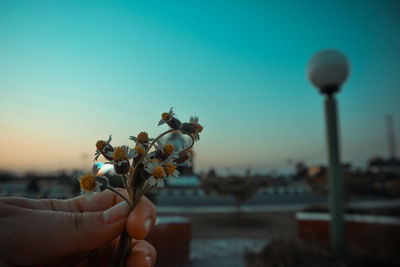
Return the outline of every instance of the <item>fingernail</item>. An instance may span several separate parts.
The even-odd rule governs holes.
[[[145,225],[146,230],[150,230],[152,219],[151,218],[147,218],[144,222],[144,227]]]
[[[107,223],[113,223],[125,217],[129,214],[129,207],[126,201],[123,201],[119,203],[110,208],[103,212],[104,221]]]
[[[148,263],[149,263],[149,267],[152,267],[152,258],[150,256],[146,256],[145,258]]]

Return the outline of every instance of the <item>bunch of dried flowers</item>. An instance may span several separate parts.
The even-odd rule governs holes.
[[[192,149],[195,142],[200,139],[199,133],[203,131],[203,126],[198,123],[198,117],[191,117],[189,123],[182,123],[176,118],[172,108],[168,112],[162,113],[158,125],[166,124],[171,128],[164,132],[154,139],[150,138],[146,132],[141,132],[136,136],[130,136],[130,140],[134,141],[134,147],[124,146],[116,146],[111,145],[111,135],[107,141],[101,140],[96,142],[95,162],[101,154],[108,162],[103,163],[112,165],[115,173],[120,176],[128,194],[128,198],[123,195],[110,185],[108,177],[101,175],[99,167],[95,164],[92,172],[79,177],[79,181],[82,193],[90,200],[95,192],[101,192],[105,190],[110,190],[122,197],[128,204],[132,211],[140,199],[143,195],[149,192],[155,187],[163,187],[165,179],[169,177],[177,177],[179,173],[176,167],[183,164],[191,164],[193,154]],[[121,234],[119,243],[114,252],[111,264],[113,266],[125,266],[126,260],[131,250],[131,239],[126,231]],[[169,133],[179,133],[187,135],[191,138],[192,142],[190,146],[180,151],[172,143],[163,143],[159,140]]]

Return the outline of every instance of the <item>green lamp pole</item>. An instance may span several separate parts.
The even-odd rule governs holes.
[[[307,74],[309,79],[314,86],[318,88],[319,92],[325,96],[325,114],[326,128],[327,146],[329,165],[328,169],[329,189],[328,189],[331,220],[330,226],[331,230],[331,246],[338,255],[343,255],[345,248],[345,234],[343,190],[343,176],[340,158],[337,101],[334,95],[339,92],[342,85],[349,75],[349,63],[346,57],[341,53],[335,50],[323,50],[314,55],[309,62],[307,68]]]

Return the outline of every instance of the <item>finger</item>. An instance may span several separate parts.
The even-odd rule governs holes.
[[[156,209],[154,205],[147,197],[143,196],[138,203],[132,212],[129,214],[127,222],[126,228],[130,236],[135,239],[140,240],[144,239],[147,234],[151,229],[154,225],[155,221],[157,217],[156,213]]]
[[[103,191],[105,192],[93,194],[95,195],[90,201],[81,196],[70,199],[65,200],[53,199],[32,199],[17,197],[11,197],[1,198],[0,203],[6,204],[28,209],[41,210],[47,210],[73,212],[98,211],[107,209],[123,200],[122,198],[113,192],[109,191]],[[128,194],[125,189],[117,188],[116,189],[125,196],[128,197]]]
[[[53,210],[58,210],[72,212],[84,212],[99,211],[107,209],[123,200],[119,195],[111,191],[106,190],[105,192],[99,193],[94,194],[93,199],[88,200],[83,196],[78,197],[66,200],[52,200],[50,204],[52,204]],[[114,188],[123,195],[128,199],[129,199],[126,189],[118,188]],[[46,199],[41,201],[46,202]]]
[[[17,262],[21,259],[13,259],[13,261],[22,264],[32,264],[41,263],[81,252],[90,251],[103,245],[112,240],[124,231],[127,217],[130,211],[128,204],[124,201],[113,206],[105,211],[76,213],[64,212],[58,212],[42,210],[30,210],[17,207],[6,206],[13,210],[9,212],[16,215],[9,218],[9,224],[6,228],[9,233],[3,233],[4,238],[10,236],[8,243],[12,247],[22,249],[25,262]]]
[[[138,266],[143,267],[150,267],[154,266],[156,259],[156,251],[154,247],[149,243],[147,241],[143,240],[137,241],[133,241],[133,249],[132,247],[131,253],[128,257],[126,265],[128,267],[134,267]]]

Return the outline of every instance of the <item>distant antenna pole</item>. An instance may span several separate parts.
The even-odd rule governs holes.
[[[396,146],[395,141],[394,126],[393,119],[392,115],[388,114],[386,117],[387,126],[388,134],[388,141],[389,147],[390,159],[395,159],[396,157]]]

